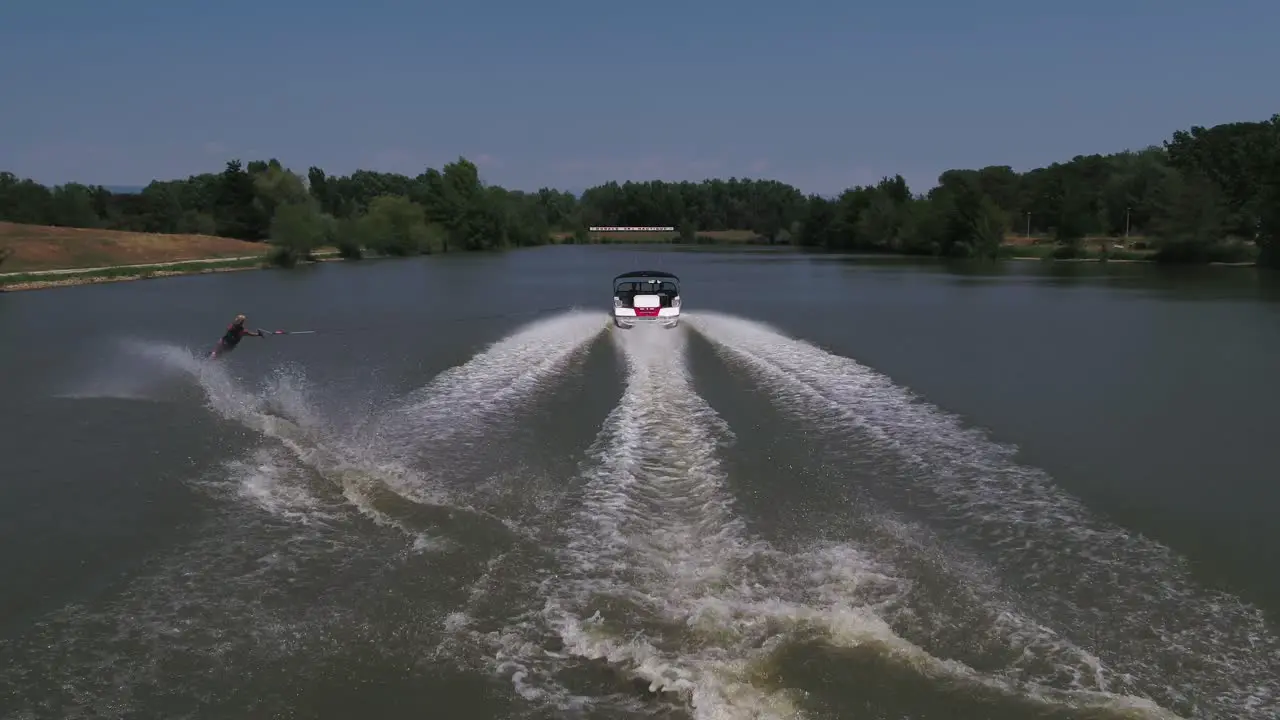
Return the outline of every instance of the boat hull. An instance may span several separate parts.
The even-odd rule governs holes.
[[[677,327],[681,318],[678,309],[668,308],[662,308],[666,313],[656,314],[627,313],[625,309],[616,309],[612,315],[613,322],[616,327],[623,329],[630,329],[637,326],[659,326],[669,329]]]

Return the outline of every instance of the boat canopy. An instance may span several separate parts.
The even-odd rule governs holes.
[[[617,286],[621,284],[625,281],[640,282],[650,281],[655,282],[679,283],[679,278],[674,274],[661,271],[634,271],[621,274],[614,278],[614,285]]]
[[[647,277],[670,279],[678,281],[678,277],[671,273],[661,271],[647,270],[645,271],[634,271],[625,273],[618,275],[615,279]]]

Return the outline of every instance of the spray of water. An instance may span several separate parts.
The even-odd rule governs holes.
[[[86,360],[83,372],[77,374],[56,397],[70,399],[109,399],[150,401],[156,402],[173,398],[179,390],[188,385],[190,380],[189,365],[180,361],[176,364],[165,361],[191,354],[179,348],[132,339],[124,339],[113,345],[108,345],[105,349],[110,351],[100,353]]]
[[[281,443],[299,460],[339,488],[352,505],[376,522],[402,526],[416,536],[422,531],[407,519],[432,520],[412,505],[483,512],[447,484],[447,477],[487,451],[484,444],[503,423],[519,423],[519,408],[556,382],[604,328],[598,315],[575,311],[532,323],[492,345],[465,364],[444,373],[366,423],[364,437],[344,437],[309,403],[304,373],[296,369],[279,369],[259,392],[249,392],[237,384],[222,364],[208,362],[180,347],[151,344],[134,349],[171,373],[179,371],[199,384],[209,408],[221,418],[241,424]],[[433,460],[428,469],[415,466],[412,460],[426,456]]]

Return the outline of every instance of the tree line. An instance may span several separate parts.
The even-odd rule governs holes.
[[[1007,166],[946,170],[928,193],[913,193],[900,175],[824,198],[778,181],[733,178],[688,182],[608,182],[578,195],[545,187],[533,193],[482,183],[476,165],[465,158],[415,176],[360,170],[346,176],[330,176],[318,166],[298,174],[275,161],[228,162],[223,171],[152,183],[138,193],[112,193],[104,188],[73,183],[50,187],[0,172],[0,219],[12,222],[159,233],[209,234],[274,243],[277,260],[288,265],[320,246],[334,246],[351,258],[365,251],[398,255],[592,241],[587,228],[596,225],[679,225],[683,239],[694,239],[703,231],[750,230],[766,241],[843,251],[888,252],[970,258],[998,256],[1007,234],[1034,235],[1054,244],[1056,257],[1079,255],[1086,236],[1140,236],[1155,249],[1157,259],[1175,262],[1231,261],[1257,256],[1260,263],[1280,267],[1280,116],[1261,122],[1240,122],[1176,132],[1160,145],[1106,155],[1088,155],[1019,174]]]

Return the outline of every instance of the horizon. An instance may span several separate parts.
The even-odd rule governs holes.
[[[390,5],[296,11],[235,1],[215,8],[164,7],[134,2],[80,8],[71,16],[37,4],[9,10],[0,32],[9,110],[0,121],[0,168],[51,186],[69,182],[129,188],[221,170],[228,160],[278,160],[301,175],[313,164],[336,176],[361,169],[410,175],[466,157],[477,164],[485,182],[515,190],[559,189],[577,194],[611,180],[680,182],[732,177],[776,180],[823,197],[900,174],[916,194],[929,191],[944,170],[1005,164],[1020,172],[1081,156],[1143,150],[1191,127],[1266,120],[1280,108],[1262,92],[1280,56],[1267,31],[1280,23],[1280,5],[1244,0],[1229,7],[1206,9],[1143,1],[1119,9],[1092,1],[1065,8],[1029,8],[1003,0],[962,8],[927,2],[865,10],[834,4],[809,5],[786,12],[759,4],[608,8],[572,3],[559,13],[505,2],[476,8],[405,9]]]

